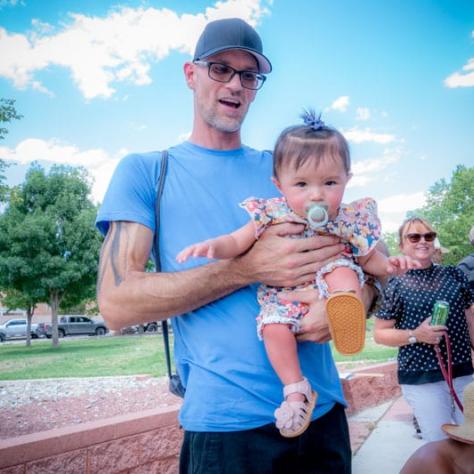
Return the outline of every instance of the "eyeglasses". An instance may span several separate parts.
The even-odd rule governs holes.
[[[406,238],[412,243],[418,243],[422,238],[427,242],[433,242],[436,238],[438,233],[434,232],[429,232],[424,234],[416,233],[410,233],[405,235]]]
[[[194,64],[205,67],[208,67],[208,74],[210,78],[218,82],[229,83],[237,73],[239,75],[241,86],[247,89],[257,90],[262,87],[266,79],[264,75],[253,71],[243,70],[239,71],[225,64],[215,62],[211,62],[196,60]]]

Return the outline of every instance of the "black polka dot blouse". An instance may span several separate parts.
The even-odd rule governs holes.
[[[465,310],[474,303],[474,291],[469,286],[467,279],[461,270],[452,266],[433,265],[426,269],[411,270],[399,277],[392,278],[384,289],[382,305],[376,316],[381,319],[388,320],[395,320],[395,329],[416,329],[422,321],[431,315],[434,304],[438,299],[448,302],[450,307],[447,323],[448,333],[451,345],[453,368],[453,377],[473,374],[469,333],[465,315]],[[433,345],[422,343],[409,344],[399,348],[398,359],[398,378],[400,384],[419,384],[439,381],[443,378]],[[440,345],[444,360],[447,361],[446,346],[444,337]]]

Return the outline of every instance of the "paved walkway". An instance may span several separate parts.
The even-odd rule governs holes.
[[[385,474],[398,474],[406,461],[414,451],[424,444],[424,440],[417,439],[412,422],[412,411],[402,397],[375,407],[362,411],[355,415],[349,417],[349,421],[354,455],[353,462],[353,474],[369,474],[379,472]]]

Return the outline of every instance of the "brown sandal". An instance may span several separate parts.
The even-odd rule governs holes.
[[[362,302],[353,292],[343,291],[335,291],[329,297],[326,302],[326,309],[330,331],[334,344],[336,350],[343,355],[350,355],[360,352],[364,348],[366,327],[366,315],[365,308]]]

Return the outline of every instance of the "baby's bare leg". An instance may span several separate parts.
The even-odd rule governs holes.
[[[328,286],[330,294],[337,290],[349,291],[354,291],[361,300],[362,298],[362,294],[360,282],[357,273],[352,269],[348,267],[344,266],[340,266],[335,268],[329,273],[323,276]]]
[[[262,330],[262,334],[267,354],[271,364],[284,386],[301,381],[303,377],[300,366],[297,351],[297,344],[295,336],[291,331],[289,326],[285,324],[266,324]],[[292,401],[305,401],[304,395],[300,393],[294,393],[287,396],[287,400]]]

